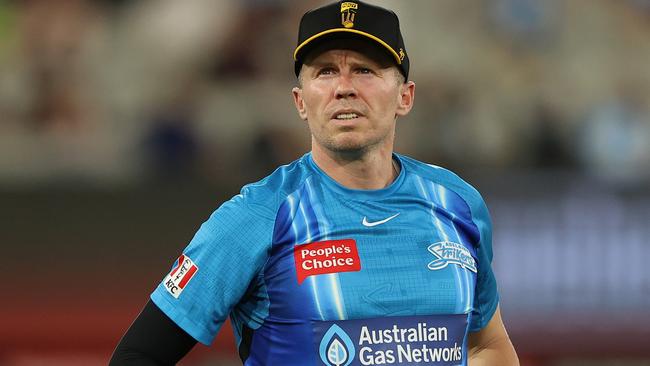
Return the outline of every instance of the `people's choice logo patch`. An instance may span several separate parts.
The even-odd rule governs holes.
[[[428,250],[438,258],[428,264],[428,268],[431,270],[439,270],[445,268],[450,264],[458,265],[475,273],[477,272],[476,262],[467,248],[461,244],[448,241],[443,241],[429,245]]]
[[[198,271],[198,266],[187,256],[183,254],[178,259],[175,265],[163,282],[166,289],[174,298],[178,298],[189,282]]]
[[[355,348],[352,340],[345,331],[335,324],[333,324],[325,334],[320,343],[319,352],[321,360],[325,365],[334,366],[347,366],[351,364],[355,357]]]
[[[301,284],[308,276],[332,273],[360,271],[361,265],[355,241],[354,239],[344,239],[316,242],[294,246],[294,256],[297,274],[298,283]]]

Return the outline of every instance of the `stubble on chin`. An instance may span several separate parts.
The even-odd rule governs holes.
[[[314,136],[315,142],[325,149],[337,155],[353,159],[363,156],[372,150],[374,146],[378,146],[381,141],[381,138],[379,141],[359,139],[348,136],[342,136],[332,136],[324,137]]]

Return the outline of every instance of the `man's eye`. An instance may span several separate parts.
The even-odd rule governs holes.
[[[368,68],[365,68],[361,67],[363,68],[358,68],[357,71],[358,72],[362,74],[370,74],[374,72],[372,70]]]
[[[317,75],[330,75],[334,73],[334,69],[332,68],[323,68],[318,71]]]

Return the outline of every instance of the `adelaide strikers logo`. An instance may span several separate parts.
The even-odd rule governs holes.
[[[428,250],[438,258],[428,264],[428,268],[431,270],[439,270],[446,267],[450,264],[455,264],[467,269],[475,273],[477,272],[476,262],[467,248],[460,244],[448,241],[443,241],[429,245]]]
[[[319,349],[320,358],[325,365],[332,366],[347,366],[351,364],[354,359],[356,351],[353,343],[351,339],[344,330],[334,323],[323,336]]]

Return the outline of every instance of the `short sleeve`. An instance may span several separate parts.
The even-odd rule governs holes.
[[[490,216],[487,208],[482,198],[479,197],[472,207],[472,213],[474,221],[479,230],[480,236],[480,241],[476,253],[478,261],[477,280],[475,294],[474,303],[469,330],[474,332],[480,330],[486,326],[491,319],[495,312],[499,301],[496,279],[491,264],[493,255],[492,250],[492,226]]]
[[[151,299],[164,313],[189,334],[203,344],[209,345],[234,306],[240,301],[250,283],[264,266],[272,238],[273,220],[258,214],[245,201],[242,195],[238,195],[218,208],[200,228],[184,251],[179,259],[175,261],[170,272],[151,294]]]

